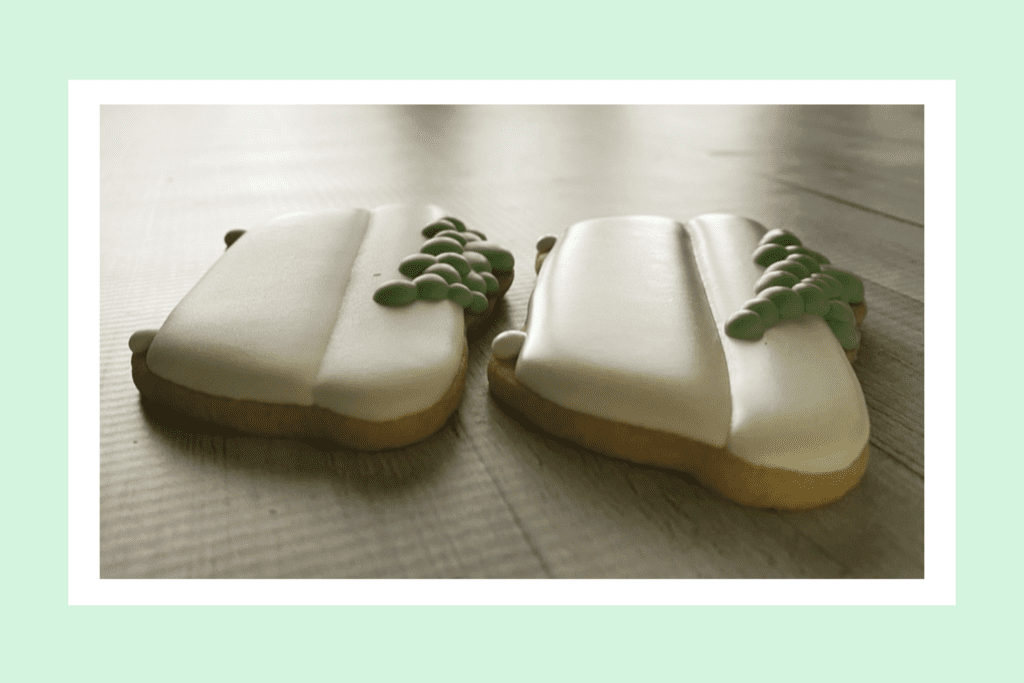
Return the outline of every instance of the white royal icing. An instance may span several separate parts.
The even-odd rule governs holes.
[[[253,229],[229,247],[171,313],[152,342],[147,355],[147,366],[157,375],[188,388],[216,396],[273,403],[313,405],[312,389],[348,282],[351,268],[368,223],[369,211],[356,210],[284,215]]]
[[[134,353],[145,353],[151,344],[157,333],[157,330],[144,329],[146,330],[140,330],[132,334],[129,340],[129,348]]]
[[[446,214],[440,207],[394,205],[377,209],[372,214],[366,236],[352,269],[352,278],[320,368],[314,395],[317,404],[344,415],[372,421],[382,421],[421,411],[437,403],[452,384],[461,366],[465,338],[463,309],[453,301],[417,301],[402,307],[383,306],[373,301],[373,293],[384,282],[401,277],[397,269],[402,258],[419,251],[426,238],[421,233],[422,228]]]
[[[287,215],[251,230],[231,246],[172,312],[150,346],[146,362],[153,373],[178,384],[210,395],[272,403],[325,407],[343,415],[371,421],[383,421],[418,412],[436,403],[452,384],[460,367],[465,340],[463,310],[452,301],[420,302],[397,308],[375,304],[372,294],[382,282],[400,277],[397,268],[402,258],[418,251],[424,240],[420,230],[446,213],[437,206],[393,206],[368,211],[360,209]]]
[[[727,450],[755,464],[811,472],[827,472],[845,468],[860,455],[869,438],[869,419],[859,381],[839,343],[822,318],[809,314],[773,325],[758,342],[729,338],[723,331],[728,317],[754,296],[753,286],[765,269],[752,261],[752,254],[766,229],[755,221],[724,214],[713,214],[694,218],[685,225],[692,236],[697,262],[701,270],[712,311],[717,322],[729,370],[733,410]]]
[[[754,296],[753,285],[764,269],[752,262],[752,253],[765,229],[755,222],[729,215],[706,215],[681,225],[667,218],[627,217],[593,220],[572,226],[551,252],[539,276],[528,313],[525,342],[516,365],[516,378],[534,392],[566,408],[618,422],[640,425],[721,447],[755,464],[813,473],[845,468],[862,452],[870,428],[860,385],[840,345],[821,318],[809,315],[772,326],[758,342],[728,338],[723,331],[728,317]]]
[[[491,347],[492,353],[494,357],[500,360],[513,360],[518,356],[523,345],[526,339],[526,334],[518,330],[508,330],[499,334],[493,339]]]
[[[514,370],[519,381],[541,396],[570,409],[608,419],[677,434],[721,447],[725,444],[729,429],[730,405],[728,375],[722,350],[684,228],[673,220],[656,217],[628,217],[588,221],[572,226],[548,254],[534,290],[526,326],[527,337]]]

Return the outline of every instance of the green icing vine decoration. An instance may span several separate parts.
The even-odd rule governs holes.
[[[418,300],[431,301],[450,300],[474,313],[483,313],[488,307],[487,294],[496,294],[499,288],[498,277],[513,270],[514,258],[510,251],[488,240],[485,234],[476,230],[469,230],[461,220],[453,217],[444,217],[425,226],[421,232],[425,239],[420,252],[403,258],[398,266],[399,273],[409,279],[396,279],[384,283],[375,291],[373,298],[378,304],[397,307],[408,305]]]
[[[725,326],[726,335],[738,339],[759,340],[767,329],[781,322],[807,313],[822,317],[835,335],[844,349],[851,350],[858,346],[860,338],[851,304],[863,302],[864,290],[862,281],[849,272],[833,267],[824,255],[803,247],[799,238],[789,231],[776,229],[766,232],[751,256],[755,264],[765,267],[765,272],[754,285],[756,297],[748,301],[730,317]]]

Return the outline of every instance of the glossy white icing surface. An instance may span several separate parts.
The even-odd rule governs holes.
[[[736,340],[724,335],[724,326],[730,315],[753,297],[753,285],[765,269],[753,263],[751,256],[766,229],[754,221],[729,215],[715,214],[697,217],[686,223],[713,314],[717,322],[728,367],[732,398],[732,417],[727,449],[754,464],[811,472],[833,471],[844,468],[860,455],[869,437],[869,418],[859,382],[841,346],[822,318],[809,314],[772,326],[759,341]]]
[[[424,410],[436,403],[451,386],[461,366],[465,337],[463,308],[451,301],[417,301],[404,307],[387,307],[373,302],[373,292],[384,282],[400,277],[398,266],[402,258],[419,251],[426,238],[421,234],[421,228],[447,214],[437,206],[394,205],[379,208],[372,213],[364,241],[351,269],[352,277],[338,315],[339,322],[331,335],[313,393],[316,404],[347,416],[373,421],[389,420]]]
[[[312,389],[349,279],[349,275],[369,220],[369,211],[356,210],[284,215],[248,231],[228,249],[173,310],[150,345],[146,361],[152,373],[183,386],[216,396],[283,404],[313,405]]]
[[[465,339],[463,309],[453,302],[418,302],[399,308],[378,305],[371,297],[380,283],[400,277],[398,266],[402,258],[418,251],[423,242],[422,227],[446,214],[439,207],[392,205],[373,210],[327,211],[283,216],[251,230],[230,247],[176,307],[150,344],[146,362],[153,373],[183,386],[216,396],[282,404],[319,405],[346,416],[380,422],[420,411],[436,403],[450,387],[460,368]]]
[[[684,228],[672,219],[654,217],[627,217],[592,220],[572,226],[548,254],[532,296],[526,327],[527,336],[514,370],[519,381],[542,397],[577,412],[672,433],[723,447],[729,434],[730,408],[729,381],[723,352]]]

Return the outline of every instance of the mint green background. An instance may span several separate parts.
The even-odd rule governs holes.
[[[25,5],[5,10],[4,64],[4,236],[5,340],[9,371],[3,401],[7,438],[2,502],[5,524],[3,673],[8,680],[307,680],[314,675],[347,680],[666,680],[695,678],[770,680],[996,680],[1020,674],[1011,654],[1020,641],[1020,444],[1009,438],[1019,420],[1020,315],[1003,315],[1004,298],[980,296],[1018,278],[1015,261],[992,267],[1001,254],[1020,254],[1020,85],[1019,18],[1006,14],[1011,3],[975,2],[961,6],[881,1],[828,5],[819,2],[717,3],[714,9],[640,0],[600,10],[594,2],[461,2],[341,4],[297,1],[264,8],[254,3],[163,2],[150,9],[137,2]],[[958,416],[958,590],[956,607],[878,608],[98,608],[67,606],[66,394],[67,79],[163,79],[267,78],[625,78],[825,78],[957,79],[958,95],[959,202],[957,384],[961,401]],[[986,322],[998,314],[1006,328],[993,349]],[[981,257],[989,267],[983,279],[975,265]]]

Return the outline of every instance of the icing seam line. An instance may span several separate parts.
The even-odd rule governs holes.
[[[722,448],[727,449],[732,435],[732,421],[734,410],[734,399],[732,388],[730,357],[725,348],[725,344],[722,339],[725,334],[724,328],[725,322],[719,320],[719,316],[708,295],[706,280],[706,250],[700,230],[690,230],[691,221],[687,221],[683,223],[677,221],[677,225],[685,232],[692,259],[697,268],[697,273],[704,299],[713,321],[723,359],[726,372],[726,385],[729,398],[729,420],[725,443]]]
[[[314,393],[319,385],[320,372],[322,371],[328,348],[336,330],[342,309],[349,292],[349,284],[352,278],[352,274],[363,250],[375,210],[361,209],[366,214],[360,241],[347,276],[343,285],[343,293],[339,300],[338,308],[335,312],[334,318],[321,353],[321,358],[311,382],[310,389]],[[316,405],[315,398],[313,402]]]

